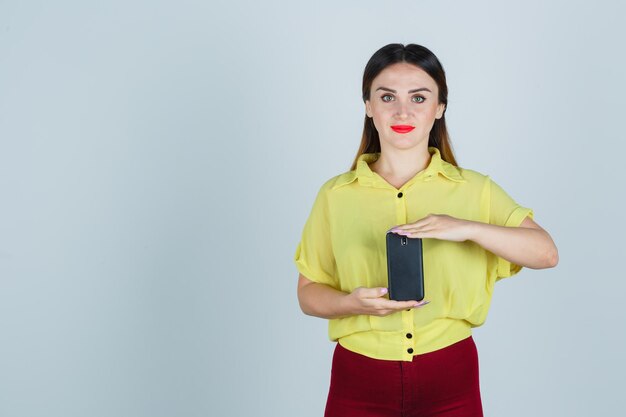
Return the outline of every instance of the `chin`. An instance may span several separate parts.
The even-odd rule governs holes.
[[[384,142],[389,146],[394,148],[403,149],[409,149],[414,147],[420,144],[419,140],[411,138],[392,138],[390,139],[385,139]]]

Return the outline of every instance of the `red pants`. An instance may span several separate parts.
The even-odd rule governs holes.
[[[350,351],[337,343],[333,354],[330,385],[324,417],[388,417],[483,417],[479,383],[479,372],[477,348],[471,336],[447,347],[428,353],[414,356],[412,362],[381,360],[372,358]]]

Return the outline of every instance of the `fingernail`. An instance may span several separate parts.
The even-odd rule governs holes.
[[[381,291],[379,291],[383,294],[387,292],[387,288],[381,288]]]

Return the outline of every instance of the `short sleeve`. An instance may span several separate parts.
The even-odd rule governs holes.
[[[527,216],[534,219],[534,213],[532,209],[519,204],[502,188],[487,175],[489,186],[489,223],[496,225],[510,227],[518,227]],[[522,266],[512,263],[501,257],[497,257],[497,280],[515,275],[522,269]]]
[[[328,191],[325,183],[319,190],[307,220],[302,231],[301,239],[297,246],[294,257],[294,261],[299,272],[307,278],[315,282],[326,284],[336,288],[339,288],[336,276],[336,264],[333,252],[330,231],[330,224],[328,198],[327,193]]]

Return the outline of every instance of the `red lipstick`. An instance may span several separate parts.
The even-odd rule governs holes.
[[[413,130],[414,128],[414,126],[408,125],[395,125],[393,126],[390,127],[396,132],[399,133],[407,133]]]

